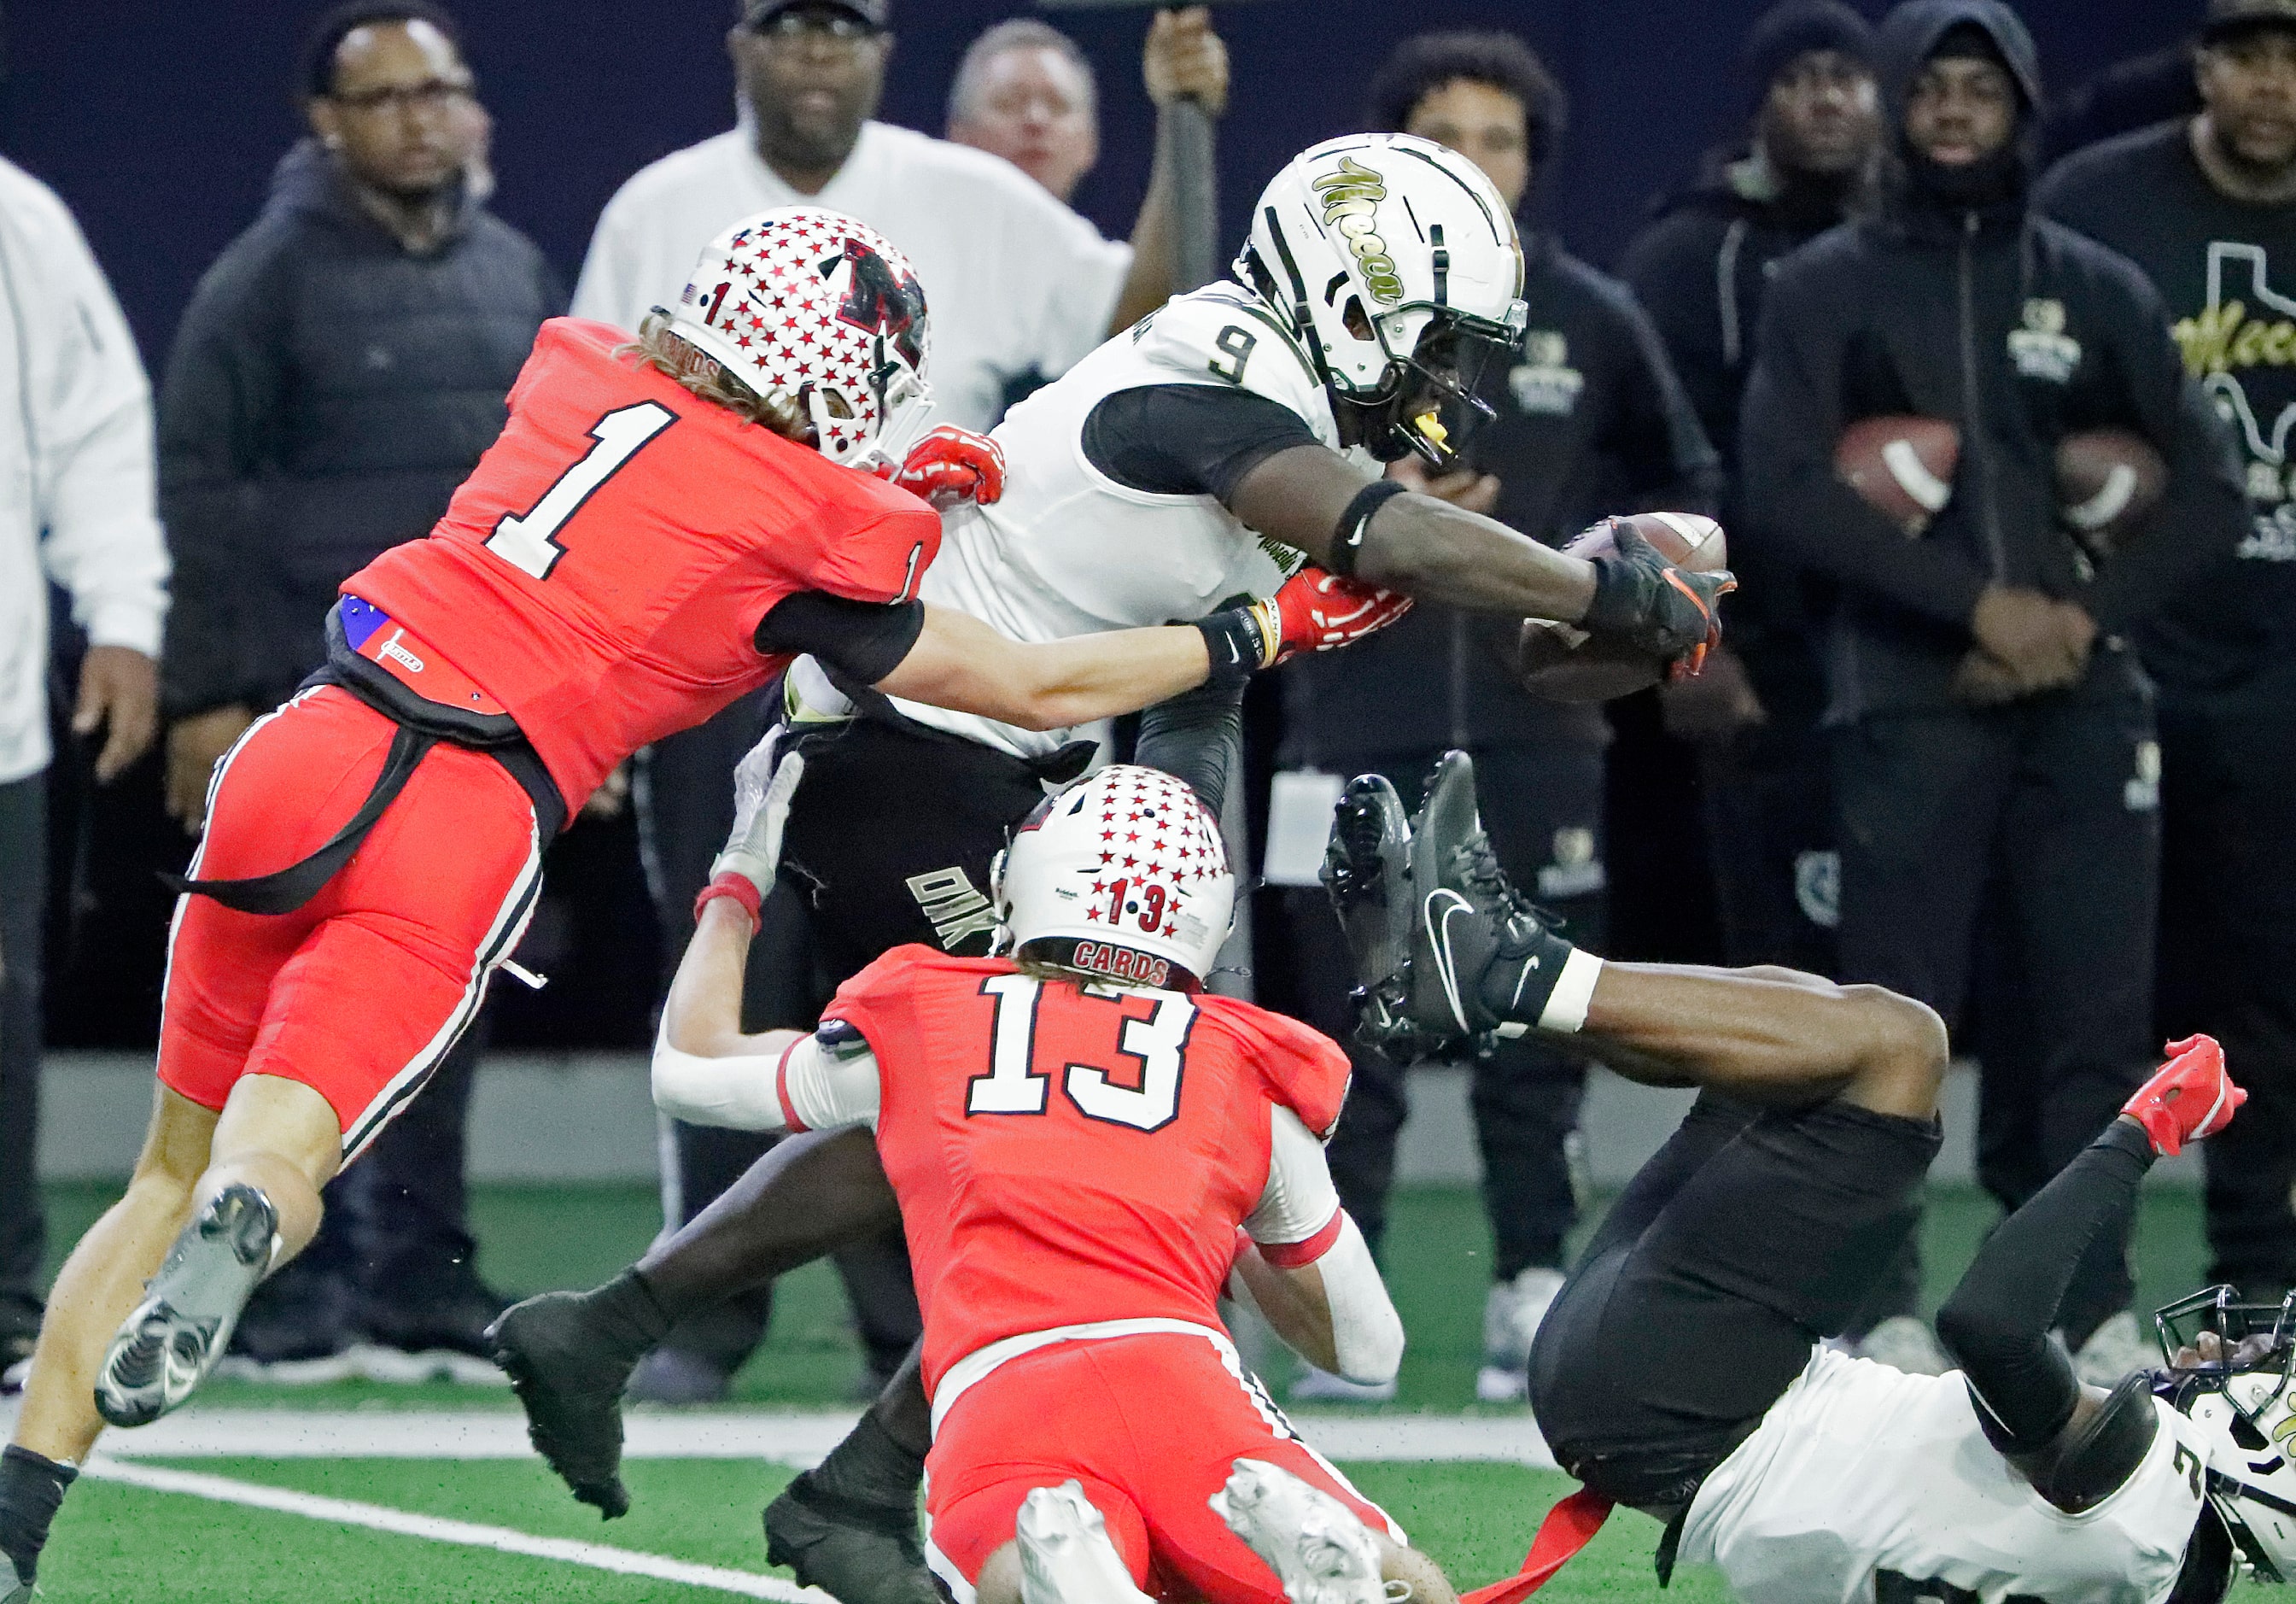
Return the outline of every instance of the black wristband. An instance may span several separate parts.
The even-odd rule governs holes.
[[[1330,555],[1324,565],[1329,572],[1343,576],[1351,576],[1356,572],[1358,557],[1371,522],[1379,508],[1394,497],[1407,493],[1409,487],[1396,480],[1380,479],[1365,485],[1348,503],[1335,526]]]
[[[1211,666],[1205,685],[1229,689],[1245,683],[1263,664],[1264,634],[1247,607],[1231,607],[1192,622],[1205,637]]]

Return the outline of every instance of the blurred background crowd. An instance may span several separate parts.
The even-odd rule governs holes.
[[[860,217],[903,246],[928,287],[941,411],[976,428],[1200,276],[1185,247],[1187,108],[1218,121],[1218,239],[1232,245],[1259,185],[1300,147],[1359,127],[1418,133],[1475,160],[1519,210],[1531,316],[1461,472],[1416,485],[1558,545],[1601,514],[1660,506],[1720,515],[1745,588],[1702,679],[1598,708],[1526,698],[1482,622],[1427,606],[1366,645],[1272,675],[1247,708],[1252,859],[1325,812],[1342,776],[1382,770],[1411,796],[1447,746],[1476,753],[1482,813],[1510,876],[1607,955],[1795,967],[1890,985],[1938,1006],[1982,1072],[1978,1178],[2005,1207],[2027,1198],[2109,1118],[2164,1035],[2215,1032],[2254,1101],[2206,1154],[2210,1274],[2275,1299],[2296,1282],[2296,1011],[2281,953],[2296,939],[2295,483],[2285,457],[2296,390],[2296,1],[1926,1],[1919,29],[1832,0],[1444,4],[1405,21],[1365,0],[1006,13],[1002,1],[697,0],[639,8],[381,0],[317,16],[284,4],[12,17],[0,143],[0,1372],[29,1353],[45,1270],[36,1153],[42,1047],[139,1049],[153,1041],[169,903],[156,875],[188,861],[216,760],[322,659],[320,617],[341,577],[428,527],[491,440],[537,325],[566,311],[627,327],[677,291],[697,247],[737,216],[806,199]],[[652,749],[557,842],[522,964],[554,983],[504,989],[423,1097],[332,1189],[322,1242],[267,1286],[234,1339],[246,1367],[283,1380],[342,1375],[349,1350],[483,1364],[479,1333],[503,1303],[480,1275],[463,1197],[469,1091],[490,1047],[639,1049],[732,808],[726,777],[774,711],[769,696]],[[1531,1042],[1466,1067],[1493,1251],[1479,1394],[1512,1400],[1578,1216],[1583,1067]],[[1258,999],[1345,1036],[1349,975],[1318,889],[1271,883],[1254,897],[1250,981]],[[2103,427],[2144,435],[2166,472],[2158,502],[2110,548],[2079,537],[2052,476],[2064,435]],[[1836,444],[1858,422],[1912,414],[1956,424],[1939,504],[1893,519],[1835,474]],[[1408,1104],[1405,1071],[1362,1053],[1332,1167],[1376,1246]],[[769,1317],[765,1295],[672,1335],[636,1385],[664,1402],[720,1396]],[[2084,1265],[2064,1335],[2094,1379],[2143,1361],[2127,1265]],[[916,1331],[898,1242],[840,1261],[871,1363],[890,1369]],[[662,1141],[665,1214],[688,1217],[755,1157],[754,1139],[680,1128]],[[1910,1258],[1845,1338],[1905,1368],[1940,1369]],[[1311,1374],[1300,1395],[1363,1395]]]

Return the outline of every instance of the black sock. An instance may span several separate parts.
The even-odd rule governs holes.
[[[865,1415],[856,1427],[808,1477],[815,1488],[841,1501],[909,1511],[913,1510],[924,1465],[924,1457],[903,1447],[873,1415]]]
[[[616,1359],[633,1363],[663,1339],[673,1322],[641,1272],[633,1267],[584,1296],[599,1328],[598,1333]]]
[[[78,1474],[77,1468],[53,1461],[12,1444],[0,1453],[0,1550],[14,1566],[19,1579],[27,1585],[34,1581],[38,1556],[47,1539],[50,1526],[65,1493]]]
[[[1499,932],[1496,948],[1475,985],[1476,999],[1501,1025],[1538,1029],[1576,948],[1534,918],[1513,919]],[[1585,999],[1578,998],[1575,1016],[1566,1022],[1547,1021],[1547,1027],[1575,1031],[1585,1016]],[[1521,1033],[1502,1029],[1503,1036]]]

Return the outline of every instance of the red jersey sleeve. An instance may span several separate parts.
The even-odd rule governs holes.
[[[924,572],[937,555],[941,538],[940,517],[917,498],[852,470],[840,470],[852,476],[851,494],[827,522],[826,537],[814,543],[809,561],[797,577],[804,587],[852,600],[886,605],[913,599]]]
[[[842,983],[822,1016],[824,1021],[840,1020],[861,1032],[882,1063],[907,1049],[912,1011],[903,1004],[915,996],[928,971],[945,957],[929,947],[912,944],[893,948]]]
[[[1198,1003],[1217,1016],[1239,1041],[1259,1073],[1269,1098],[1292,1109],[1311,1132],[1326,1139],[1339,1120],[1353,1071],[1348,1057],[1336,1042],[1304,1024],[1249,1004],[1221,998],[1202,997]]]

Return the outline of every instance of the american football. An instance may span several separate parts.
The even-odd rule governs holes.
[[[2166,486],[2167,468],[2159,452],[2144,438],[2126,430],[2102,429],[2067,435],[2059,444],[2055,456],[2056,482],[2062,516],[2095,555],[2107,555],[2158,502]]]
[[[1658,683],[1665,665],[1622,646],[1595,643],[1572,626],[1547,621],[1526,620],[1516,648],[1521,682],[1532,694],[1551,700],[1578,703],[1605,702]],[[1727,566],[1727,542],[1721,526],[1711,518],[1690,513],[1649,512],[1607,520],[1583,531],[1562,547],[1567,554],[1591,559],[1614,548],[1613,525],[1629,522],[1667,561],[1694,572],[1712,572]]]
[[[1911,535],[1917,535],[1950,498],[1960,452],[1960,432],[1956,424],[1943,420],[1911,415],[1887,415],[1862,419],[1845,429],[1835,448],[1835,472],[1861,497]]]

